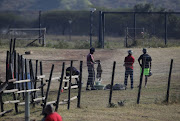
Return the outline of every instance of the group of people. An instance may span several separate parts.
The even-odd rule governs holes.
[[[88,79],[87,83],[86,90],[96,90],[95,86],[94,88],[95,75],[94,64],[98,63],[97,72],[98,70],[97,77],[100,78],[101,78],[102,68],[101,70],[100,60],[96,61],[95,61],[93,57],[93,53],[95,52],[95,48],[91,48],[90,51],[91,52],[87,55],[87,59],[88,75]],[[143,53],[138,59],[139,64],[141,68],[140,70],[142,74],[142,68],[143,70],[143,75],[145,75],[145,87],[147,84],[147,79],[151,74],[151,63],[152,59],[150,55],[147,54],[147,49],[145,48],[144,47],[142,51]],[[135,61],[135,58],[132,56],[133,52],[132,50],[128,50],[128,56],[126,56],[124,60],[125,72],[124,84],[127,88],[127,83],[128,77],[130,74],[131,85],[131,89],[133,89],[133,65]],[[62,117],[56,112],[55,112],[52,104],[49,104],[45,107],[44,112],[45,117],[41,120],[44,121],[62,121]],[[73,74],[78,75],[79,73],[76,69],[72,69]],[[66,75],[68,76],[70,72],[70,70],[68,67],[66,70]]]
[[[147,53],[147,49],[145,48],[143,48],[142,52],[144,53],[138,58],[138,62],[140,66],[140,73],[142,73],[142,68],[143,70],[143,74],[145,77],[145,86],[146,88],[147,84],[148,77],[152,75],[151,70],[151,63],[152,59],[150,55],[148,54]],[[125,57],[124,61],[125,71],[125,75],[124,84],[127,88],[127,83],[128,77],[130,74],[131,85],[131,89],[133,89],[134,88],[133,83],[133,66],[135,59],[132,55],[133,51],[132,50],[128,50],[128,56]]]
[[[94,60],[93,55],[95,51],[95,48],[90,48],[90,51],[88,55],[87,56],[87,60],[88,74],[88,78],[86,88],[86,90],[96,90],[95,86],[94,88],[95,75],[94,64],[98,63]],[[145,48],[144,47],[142,51],[143,53],[138,59],[138,61],[140,66],[140,70],[142,73],[142,67],[143,69],[143,75],[145,75],[145,86],[146,88],[147,84],[148,77],[152,75],[151,70],[151,63],[152,59],[150,55],[148,54],[147,53],[147,49]],[[127,82],[129,74],[130,75],[131,85],[131,89],[133,89],[134,88],[133,83],[133,65],[135,61],[135,58],[132,56],[133,52],[132,50],[128,50],[128,56],[125,57],[124,62],[125,69],[125,73],[124,84],[126,88],[127,86]],[[100,71],[102,74],[102,69]],[[98,67],[100,65],[99,63]],[[100,61],[99,62],[100,64]]]

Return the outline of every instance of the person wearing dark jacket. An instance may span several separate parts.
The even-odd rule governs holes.
[[[93,48],[90,48],[90,52],[87,56],[87,60],[88,74],[88,79],[87,83],[86,90],[90,90],[89,87],[90,85],[91,89],[92,90],[96,90],[95,86],[94,88],[95,74],[94,65],[96,62],[94,60],[93,55],[95,51],[95,48],[91,47]]]
[[[150,55],[148,54],[147,53],[147,49],[145,48],[143,48],[142,52],[144,53],[141,55],[140,56],[138,59],[138,60],[140,67],[141,72],[142,72],[143,64],[144,66],[144,71],[143,75],[145,75],[145,87],[147,87],[147,83],[148,77],[152,75],[151,70],[151,66],[152,64],[151,63],[152,59]]]
[[[72,76],[79,76],[80,72],[74,67],[72,67]],[[66,76],[70,76],[71,67],[68,67],[66,70]],[[76,82],[76,84],[79,84],[79,79],[77,78],[75,78]],[[65,82],[64,87],[68,86],[67,85],[67,82]]]

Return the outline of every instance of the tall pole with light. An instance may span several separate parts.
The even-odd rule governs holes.
[[[71,23],[72,25],[72,20],[67,21],[69,22],[69,40],[71,41],[72,28]]]
[[[40,31],[41,27],[41,11],[39,11],[39,42],[41,45],[41,29]],[[44,46],[44,45],[43,44],[43,46]]]
[[[91,8],[90,13],[90,47],[92,47],[92,42],[93,28],[93,14],[96,10],[96,8]]]

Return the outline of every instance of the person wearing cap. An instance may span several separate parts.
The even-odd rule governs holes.
[[[47,104],[44,110],[45,115],[46,113],[46,117],[42,119],[44,120],[41,121],[63,121],[61,116],[56,112],[54,112],[54,108],[52,104],[48,104],[48,106]]]
[[[127,83],[128,77],[130,74],[131,85],[131,89],[133,89],[133,66],[135,59],[132,55],[133,51],[132,50],[128,50],[128,56],[125,57],[124,61],[125,71],[125,75],[124,84],[127,88]]]
[[[140,66],[140,70],[142,73],[143,64],[144,66],[144,71],[143,75],[145,75],[145,87],[147,87],[147,83],[148,77],[152,75],[151,70],[151,63],[152,59],[150,55],[146,53],[148,52],[146,48],[143,48],[142,52],[144,53],[141,55],[140,56],[138,59],[138,61]],[[146,61],[145,62],[145,63],[142,62]]]
[[[89,87],[90,85],[91,89],[92,90],[96,90],[95,86],[94,88],[95,74],[94,65],[96,62],[94,60],[93,55],[95,51],[95,48],[91,47],[93,48],[90,48],[90,52],[87,56],[87,60],[88,74],[88,78],[87,83],[86,90],[90,90]]]

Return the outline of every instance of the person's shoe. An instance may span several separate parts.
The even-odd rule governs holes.
[[[125,89],[126,91],[127,87],[125,84]]]
[[[135,86],[131,85],[131,89],[135,88],[133,87]]]
[[[88,88],[86,88],[86,90],[91,90]]]
[[[92,87],[91,90],[98,90],[94,87]]]

